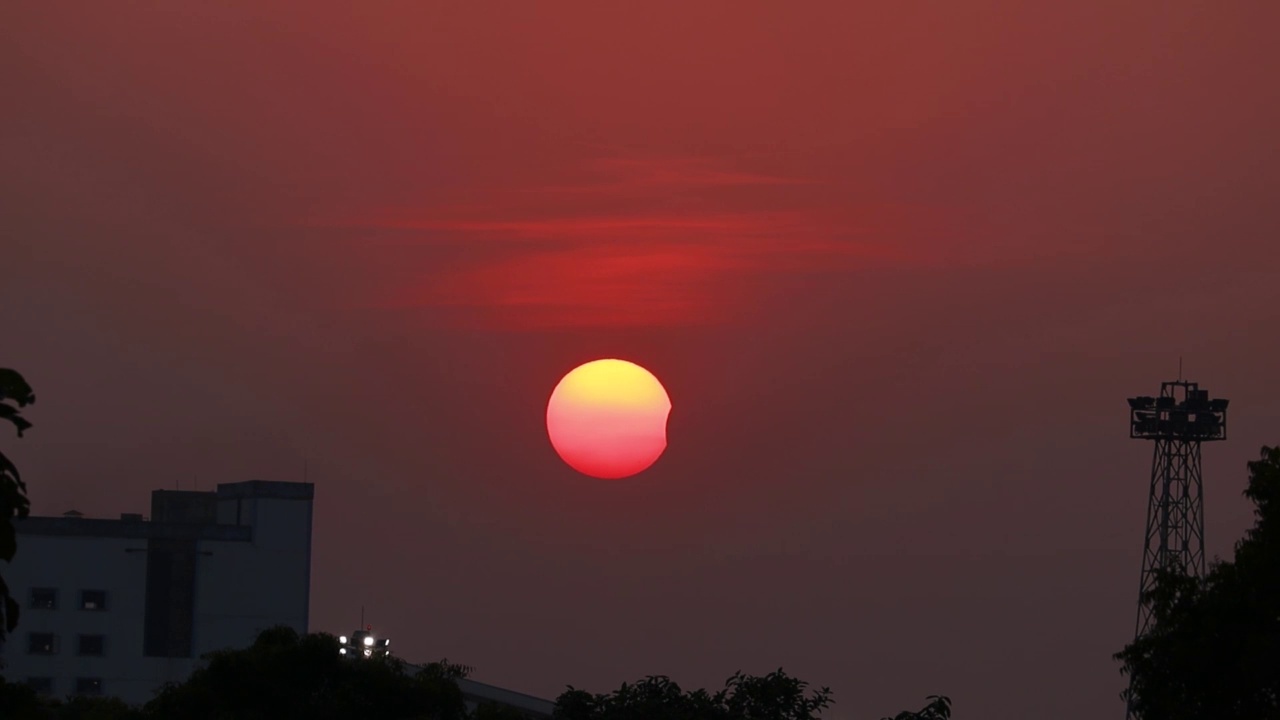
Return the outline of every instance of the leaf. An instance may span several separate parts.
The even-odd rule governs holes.
[[[31,423],[22,417],[18,409],[6,404],[0,403],[0,419],[7,420],[16,426],[18,436],[22,437],[25,430],[31,427]]]
[[[0,402],[11,400],[17,403],[19,407],[24,407],[35,402],[35,397],[31,387],[19,373],[11,369],[5,368],[0,368]]]
[[[17,467],[2,453],[0,453],[0,475],[10,475],[20,489],[25,490],[25,486],[22,482]]]
[[[25,485],[18,476],[16,468],[0,453],[0,526],[8,525],[13,517],[24,518],[28,516],[30,504],[25,494]]]

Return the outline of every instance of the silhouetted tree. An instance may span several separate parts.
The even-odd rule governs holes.
[[[805,682],[789,676],[780,669],[765,676],[750,676],[737,673],[727,680],[724,689],[712,694],[702,689],[686,692],[666,676],[651,676],[633,684],[624,684],[616,691],[603,695],[595,695],[571,687],[557,699],[554,717],[558,720],[648,720],[655,717],[670,720],[814,720],[831,702],[829,689],[824,687],[810,694]]]
[[[903,711],[892,718],[884,718],[881,720],[949,720],[951,712],[951,700],[945,696],[928,696],[930,703],[918,712]]]
[[[16,530],[13,523],[14,519],[27,517],[29,510],[29,502],[26,496],[26,488],[16,466],[0,451],[0,560],[11,561],[16,553]],[[14,424],[19,438],[32,424],[22,417],[20,409],[34,402],[36,398],[31,388],[20,374],[10,369],[0,368],[0,418]],[[11,595],[4,579],[0,575],[0,643],[16,626],[19,615],[19,604]]]
[[[736,673],[726,681],[724,689],[713,694],[701,689],[686,692],[666,676],[651,676],[632,684],[625,683],[617,690],[601,696],[570,687],[557,698],[553,720],[743,720],[816,720],[833,702],[831,691],[825,686],[809,694],[807,683],[789,676],[780,669],[765,676],[752,676]],[[951,700],[943,696],[929,696],[930,703],[918,712],[903,712],[888,720],[950,720]]]
[[[30,720],[43,719],[46,706],[32,688],[25,684],[8,682],[0,676],[0,716],[8,720]]]
[[[469,720],[529,720],[530,716],[526,713],[510,706],[489,702],[479,704],[471,715]]]
[[[414,675],[406,674],[404,663],[392,656],[353,660],[340,655],[338,639],[324,633],[301,636],[287,626],[265,630],[249,649],[212,652],[203,668],[197,669],[186,682],[165,686],[145,708],[147,716],[161,720],[360,720],[463,720],[466,716],[465,702],[456,681],[465,669],[446,662],[429,665]]]
[[[1172,572],[1160,573],[1149,596],[1154,618],[1148,632],[1114,656],[1123,663],[1122,672],[1130,676],[1133,707],[1144,718],[1164,720],[1255,720],[1280,717],[1280,447],[1263,447],[1259,461],[1249,463],[1250,478],[1245,494],[1255,505],[1255,525],[1236,546],[1233,562],[1216,562],[1206,577],[1200,579]]]
[[[7,720],[148,720],[142,711],[131,707],[117,698],[79,696],[64,701],[40,696],[30,687],[25,684],[7,683],[0,678],[0,718]]]

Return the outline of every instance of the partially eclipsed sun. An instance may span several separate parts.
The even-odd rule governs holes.
[[[551,443],[561,458],[578,472],[601,479],[620,479],[639,473],[653,464],[666,449],[666,428],[671,402],[663,386],[653,374],[636,364],[618,359],[603,359],[584,364],[569,372],[555,387],[547,407],[547,428]]]

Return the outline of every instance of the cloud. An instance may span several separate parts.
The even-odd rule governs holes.
[[[858,224],[809,207],[774,189],[804,186],[804,181],[736,170],[705,159],[632,160],[611,158],[584,163],[582,181],[497,191],[478,204],[419,209],[387,209],[342,224],[384,237],[391,233],[418,243],[452,248],[449,263],[424,263],[405,270],[413,280],[388,290],[375,304],[387,308],[436,308],[456,322],[517,329],[568,327],[673,326],[722,322],[750,308],[753,280],[765,275],[825,272],[905,259],[904,249],[888,243],[885,231],[868,220]],[[725,191],[721,196],[684,196],[694,189]],[[662,200],[674,195],[683,201],[674,208]],[[582,203],[582,195],[596,196],[596,202]]]

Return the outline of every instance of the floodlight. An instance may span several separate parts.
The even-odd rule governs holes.
[[[371,636],[367,636],[364,638],[363,645],[371,647],[374,643],[374,638]]]
[[[341,656],[342,655],[346,655],[347,653],[347,649],[345,648],[340,648],[339,652]]]
[[[347,644],[348,640],[347,636],[344,635],[339,637],[339,642],[344,645]]]

